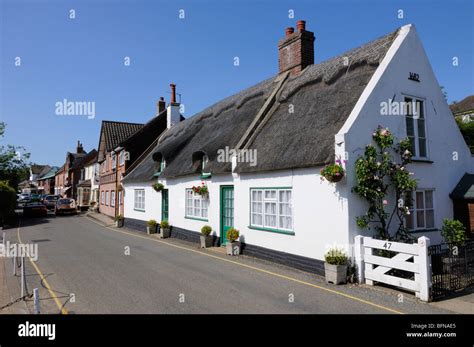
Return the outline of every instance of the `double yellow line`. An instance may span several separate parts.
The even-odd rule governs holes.
[[[40,277],[46,288],[56,304],[61,314],[68,314],[68,311],[64,308],[59,299],[57,295],[50,285],[46,279],[46,278],[36,263],[32,260],[30,256],[28,255],[29,262],[30,262]],[[20,237],[20,224],[17,229],[17,237],[20,244],[24,244],[23,243]]]

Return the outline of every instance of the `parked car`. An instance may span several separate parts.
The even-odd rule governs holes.
[[[31,194],[30,201],[35,202],[41,202],[41,195],[39,194]]]
[[[47,209],[45,205],[40,202],[27,202],[23,208],[23,216],[33,217],[34,216],[46,216],[47,214]]]
[[[49,210],[54,210],[56,206],[57,201],[61,198],[60,197],[59,195],[48,195],[44,198],[43,203],[47,208]]]
[[[40,196],[40,200],[43,204],[44,203],[44,199],[47,198],[45,197],[49,195],[47,194],[41,194]]]
[[[74,199],[68,198],[61,198],[57,200],[55,210],[55,214],[57,215],[67,213],[73,213],[73,214],[77,213],[77,208]]]
[[[30,202],[31,200],[30,194],[24,193],[20,194],[19,195],[17,201],[17,206],[20,208],[24,207],[26,203]]]

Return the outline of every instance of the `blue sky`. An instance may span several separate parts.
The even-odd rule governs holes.
[[[277,73],[278,67],[277,41],[284,36],[284,27],[295,26],[297,19],[307,20],[307,29],[315,33],[315,59],[317,63],[386,34],[407,23],[415,23],[440,84],[445,87],[450,102],[474,93],[474,7],[472,1],[269,1],[133,1],[129,0],[61,1],[44,1],[0,0],[0,57],[0,120],[7,123],[5,143],[25,146],[33,162],[62,166],[66,151],[73,151],[79,139],[87,151],[97,147],[101,120],[145,122],[153,116],[159,96],[169,99],[169,83],[176,82],[187,117],[218,101]],[[55,103],[63,100],[96,102],[96,117],[90,120],[85,116],[59,116],[55,114]],[[459,56],[459,67],[452,67],[452,56]],[[397,19],[398,9],[404,10],[404,19]],[[76,19],[69,19],[70,9],[75,9]],[[15,66],[15,57],[21,57],[21,66]],[[124,66],[124,57],[130,57],[130,66]],[[294,11],[295,19],[288,18],[289,9]],[[234,66],[234,57],[239,57],[240,66]],[[184,10],[185,18],[179,19],[180,10]]]

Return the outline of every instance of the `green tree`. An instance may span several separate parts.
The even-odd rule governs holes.
[[[10,186],[7,181],[0,181],[0,225],[3,226],[4,220],[14,214],[14,210],[16,205],[16,193],[15,189]]]
[[[412,201],[411,196],[417,185],[416,180],[411,178],[412,173],[407,170],[406,165],[411,162],[412,155],[410,142],[407,138],[394,145],[395,139],[388,129],[380,126],[372,133],[372,139],[375,145],[371,144],[366,146],[364,154],[356,160],[355,168],[357,185],[352,190],[368,203],[368,208],[365,214],[357,217],[356,221],[358,226],[363,229],[374,229],[377,238],[388,240],[393,239],[406,242],[412,239],[405,227],[405,218],[408,214]],[[396,225],[396,231],[392,237],[390,232]],[[393,202],[389,203],[389,196],[396,198]],[[398,160],[394,159],[394,154],[398,156]]]
[[[30,153],[20,153],[25,151],[24,147],[20,146],[6,145],[0,145],[0,181],[7,181],[10,186],[17,191],[18,189],[18,184],[23,180],[27,179],[29,175],[29,168],[30,166],[29,161]],[[4,136],[6,125],[2,122],[0,122],[0,138],[1,140]]]

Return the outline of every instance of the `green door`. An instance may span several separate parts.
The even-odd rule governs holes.
[[[220,212],[221,220],[220,237],[221,245],[225,245],[227,241],[226,234],[229,229],[234,226],[234,186],[221,186],[220,203]]]
[[[169,206],[168,197],[168,189],[163,189],[162,192],[162,213],[161,220],[168,220],[168,210]]]

